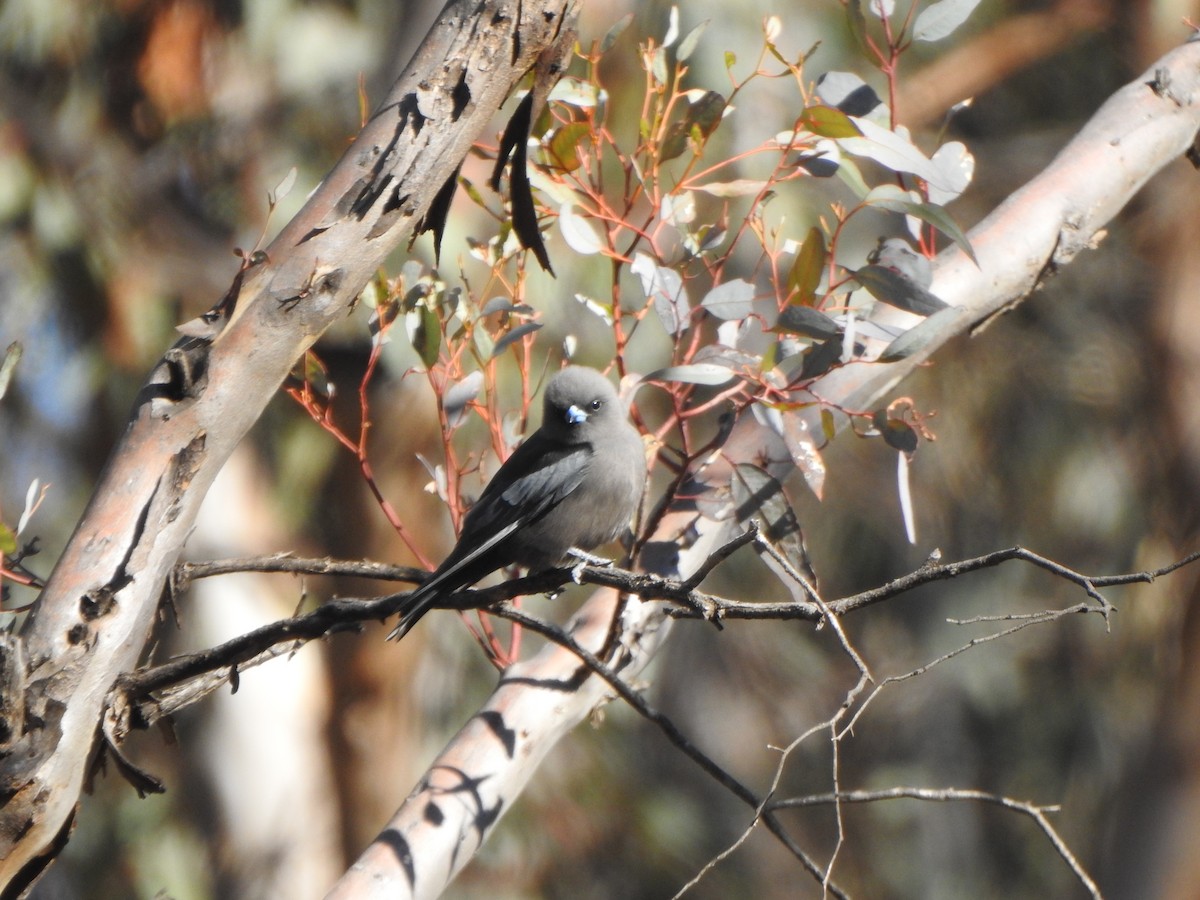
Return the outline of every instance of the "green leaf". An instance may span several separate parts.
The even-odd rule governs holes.
[[[681,276],[672,269],[657,265],[651,257],[638,251],[630,268],[630,272],[639,278],[645,295],[653,304],[656,313],[669,333],[673,335],[681,334],[690,327],[690,304]]]
[[[948,304],[912,280],[893,270],[879,265],[867,265],[854,272],[855,280],[879,300],[900,309],[923,316],[928,316],[941,310],[948,308]]]
[[[894,183],[886,183],[873,187],[864,198],[862,202],[868,205],[908,215],[909,210],[920,203],[920,195],[914,191],[907,190]]]
[[[772,369],[777,365],[780,348],[780,341],[773,341],[764,353],[759,366],[760,371],[765,372]]]
[[[419,322],[413,337],[413,346],[426,368],[431,368],[437,363],[441,337],[440,324],[436,312],[427,305],[423,305],[419,311]]]
[[[847,11],[848,25],[853,36],[861,51],[866,52],[870,51],[866,38],[866,22],[861,6],[861,0],[850,0],[846,5]]]
[[[855,138],[861,136],[861,131],[845,113],[833,107],[825,105],[817,105],[806,108],[800,120],[800,124],[803,128],[817,136],[836,139],[845,138]]]
[[[904,421],[896,418],[889,418],[886,409],[879,409],[873,415],[873,423],[875,427],[881,434],[888,445],[907,454],[912,454],[917,449],[919,442],[918,434]]]
[[[706,184],[694,186],[694,190],[701,191],[720,198],[730,198],[755,195],[759,193],[769,183],[765,181],[746,179],[737,179],[729,182],[710,182]]]
[[[687,120],[690,124],[698,127],[705,138],[709,137],[716,129],[720,123],[726,106],[726,101],[723,95],[715,91],[706,91],[700,98],[690,105]]]
[[[823,313],[809,306],[799,305],[790,305],[784,309],[776,323],[775,330],[804,335],[821,340],[837,337],[842,332],[835,321]]]
[[[487,204],[482,194],[469,179],[464,177],[460,179],[460,184],[471,201],[482,209],[488,209]]]
[[[837,162],[837,175],[858,198],[864,198],[869,194],[870,190],[856,163],[852,160],[843,155]]]
[[[788,284],[792,304],[811,306],[824,269],[827,254],[823,233],[819,227],[813,226],[806,236],[798,252],[788,275]]]
[[[686,121],[674,122],[668,130],[660,148],[659,159],[664,162],[677,158],[683,154],[688,145],[689,127]]]
[[[797,377],[805,381],[813,379],[825,374],[841,362],[842,339],[839,334],[809,348],[802,356],[803,361]],[[806,309],[803,307],[790,307],[790,309]]]
[[[0,521],[0,554],[9,555],[15,554],[18,548],[17,539],[15,533],[6,525]]]
[[[298,172],[297,168],[293,165],[284,177],[274,190],[268,194],[269,203],[272,208],[278,205],[290,192],[296,183]]]
[[[707,91],[690,105],[683,119],[671,125],[662,143],[659,156],[661,161],[669,161],[682,155],[688,147],[689,138],[694,142],[698,151],[704,140],[712,134],[720,123],[726,103],[725,99],[719,92]]]
[[[832,441],[836,434],[837,429],[835,417],[831,410],[823,408],[820,414],[823,435],[827,441]]]
[[[560,169],[568,172],[573,171],[581,166],[581,157],[579,151],[579,145],[590,136],[590,125],[584,122],[572,122],[559,129],[549,143],[548,150],[554,164]]]
[[[844,151],[862,157],[870,159],[895,172],[911,173],[929,182],[940,186],[944,176],[926,155],[906,137],[868,119],[857,119],[857,124],[862,136],[851,136],[839,139],[839,144]]]
[[[474,370],[466,375],[461,381],[453,382],[447,385],[442,401],[448,425],[453,428],[461,424],[469,405],[478,397],[484,383],[484,376],[482,370]]]
[[[949,141],[938,147],[931,157],[931,161],[942,174],[941,186],[929,185],[928,201],[939,206],[945,206],[961,195],[971,183],[975,169],[975,159],[964,144],[958,141]]]

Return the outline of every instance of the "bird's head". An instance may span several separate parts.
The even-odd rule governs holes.
[[[625,410],[612,384],[596,370],[579,366],[569,366],[553,376],[547,385],[544,396],[543,428],[555,437],[568,442],[591,441],[598,428],[604,428],[606,423],[619,423],[624,420]]]

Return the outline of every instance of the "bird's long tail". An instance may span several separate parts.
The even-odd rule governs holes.
[[[433,583],[436,579],[431,579],[411,593],[405,600],[400,610],[400,621],[388,635],[387,640],[401,640],[427,611],[433,608],[434,602],[440,592],[437,585]]]

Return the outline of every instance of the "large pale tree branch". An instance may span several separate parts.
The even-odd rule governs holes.
[[[9,689],[0,755],[4,804],[0,812],[0,882],[4,896],[14,896],[35,878],[65,837],[93,753],[106,698],[120,673],[133,669],[141,656],[166,582],[213,478],[301,355],[331,323],[344,315],[360,290],[390,252],[411,236],[471,146],[519,80],[537,64],[552,73],[572,28],[575,0],[453,0],[444,9],[410,65],[341,160],[242,280],[211,325],[214,335],[185,339],[166,355],[139,395],[124,437],[114,451],[89,504],[16,644],[0,660]]]
[[[916,353],[896,363],[855,363],[833,370],[812,387],[816,396],[845,409],[868,409],[947,341],[970,330],[1029,295],[1047,277],[1098,241],[1104,227],[1154,174],[1189,150],[1200,128],[1200,43],[1190,42],[1163,57],[1149,72],[1116,93],[1044,171],[1008,199],[970,233],[977,263],[955,248],[937,260],[933,292],[962,312],[922,324],[924,342]],[[610,695],[608,686],[598,677],[584,677],[579,658],[557,645],[509,669],[490,699],[436,759],[386,828],[333,890],[330,897],[435,897],[463,866],[520,793],[552,745]],[[661,604],[632,601],[625,610],[619,652],[605,662],[628,681],[639,673],[665,639],[669,626]],[[598,656],[608,641],[609,623],[618,606],[612,591],[601,591],[583,607],[568,630],[585,650]],[[681,554],[680,572],[686,578],[727,538],[724,526],[703,521],[699,540]],[[819,410],[812,410],[811,433],[820,434]]]

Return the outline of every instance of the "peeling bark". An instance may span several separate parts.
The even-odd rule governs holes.
[[[64,841],[98,738],[103,709],[116,678],[136,665],[144,649],[167,578],[192,527],[200,502],[221,466],[258,417],[300,355],[347,309],[387,255],[411,235],[475,140],[519,80],[573,28],[574,0],[453,0],[444,9],[409,66],[351,146],[302,209],[254,263],[243,268],[229,294],[165,354],[138,395],[125,435],[113,452],[93,496],[20,637],[4,656],[4,732],[0,732],[0,894],[15,897],[36,878]]]

